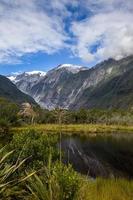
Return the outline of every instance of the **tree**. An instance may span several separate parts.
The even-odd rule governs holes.
[[[2,98],[0,98],[0,119],[7,121],[9,124],[14,124],[16,123],[18,119],[17,118],[17,114],[19,110],[19,108],[17,104],[13,103],[10,101],[6,99]]]
[[[34,120],[37,114],[36,113],[33,109],[31,105],[28,103],[22,103],[20,111],[18,112],[18,116],[25,120],[26,122],[30,123],[34,123]]]

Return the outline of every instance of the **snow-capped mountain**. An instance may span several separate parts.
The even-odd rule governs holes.
[[[73,73],[78,73],[80,71],[88,69],[86,68],[88,67],[84,67],[79,65],[67,64],[62,64],[58,65],[55,69],[57,70],[61,69],[65,69]]]
[[[42,71],[29,71],[31,72],[26,72],[20,73],[22,72],[18,73],[13,73],[10,75],[6,77],[9,78],[11,81],[16,82],[18,78],[19,81],[19,77],[33,77],[38,76],[36,77],[40,76],[38,77],[44,77],[46,74],[46,72]]]
[[[10,75],[12,76],[7,76],[7,78],[9,78],[13,83],[17,85],[17,86],[21,91],[27,93],[25,94],[30,94],[30,89],[38,82],[43,78],[45,77],[46,73],[47,72],[41,71],[31,71],[29,72],[18,73],[16,74],[17,73]]]
[[[15,82],[16,76],[15,75],[11,75],[6,77],[11,80],[13,82]]]
[[[26,75],[36,75],[43,76],[43,78],[46,74],[46,72],[42,71],[31,71],[29,72],[25,72]]]
[[[58,107],[61,107],[67,109],[90,108],[100,108],[129,106],[131,104],[133,96],[132,97],[133,91],[133,78],[132,80],[133,72],[133,56],[117,61],[110,59],[98,64],[90,69],[80,66],[75,65],[67,64],[60,65],[46,73],[44,72],[27,72],[20,74],[15,77],[9,77],[16,85],[20,90],[32,96],[39,105],[44,108],[51,109]],[[125,88],[125,92],[126,94],[129,93],[128,103],[126,105],[124,101],[121,99],[126,97],[121,96],[124,92],[121,88]],[[120,101],[115,101],[114,98],[120,99]],[[119,102],[118,106],[113,102]],[[128,91],[126,89],[129,85]]]
[[[60,93],[61,87],[63,86],[59,85],[67,79],[65,78],[67,78],[75,74],[75,75],[79,73],[81,71],[88,70],[88,68],[83,66],[68,64],[61,64],[46,73],[47,72],[39,71],[34,71],[21,73],[16,75],[16,74],[7,77],[19,88],[19,89],[27,94],[31,95],[41,106],[46,108],[51,109],[56,107],[56,103],[53,103],[54,95],[54,93],[57,89],[57,93]],[[55,99],[57,98],[55,94]]]
[[[18,73],[13,73],[10,75],[6,77],[9,78],[12,82],[17,83],[21,79],[25,80],[24,79],[26,80],[28,78],[30,82],[34,80],[35,82],[36,77],[38,80],[38,77],[43,77],[48,73],[43,71],[38,71],[34,70],[34,71],[25,72],[21,73],[22,72]],[[53,69],[49,71],[49,72],[62,69],[63,71],[63,69],[72,73],[78,73],[80,71],[86,70],[87,68],[88,67],[78,66],[80,65],[66,64],[61,64],[59,65]]]

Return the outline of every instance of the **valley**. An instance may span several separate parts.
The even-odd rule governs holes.
[[[0,0],[0,200],[133,200],[133,0]]]
[[[132,200],[133,184],[133,151],[132,147],[133,143],[133,83],[132,75],[133,69],[133,55],[117,61],[113,59],[109,59],[97,65],[90,69],[81,66],[66,64],[60,65],[47,72],[40,71],[26,72],[17,75],[5,77],[0,75],[0,154],[1,158],[0,163],[0,181],[1,186],[0,191],[0,197],[2,200],[9,199],[13,200],[16,199],[37,200],[36,197],[40,200],[101,200],[114,199],[121,200],[122,195],[124,200]],[[48,198],[51,194],[52,198]]]

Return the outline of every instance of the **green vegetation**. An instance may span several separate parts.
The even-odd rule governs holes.
[[[29,158],[27,162],[25,162],[24,166],[28,164],[28,168],[40,169],[42,166],[46,165],[48,160],[49,154],[49,148],[50,148],[52,155],[52,162],[53,162],[59,158],[59,153],[57,147],[58,138],[57,135],[51,135],[50,138],[48,134],[40,134],[38,133],[33,130],[29,131],[24,131],[20,133],[16,134],[14,134],[12,139],[8,147],[10,151],[15,149],[15,152],[13,156],[13,160],[10,161],[15,161],[19,155],[21,155],[21,159],[28,158]]]
[[[61,122],[64,124],[84,124],[82,123],[89,124],[95,124],[120,125],[132,125],[133,123],[133,111],[132,109],[128,110],[119,110],[111,109],[107,110],[93,109],[88,110],[82,109],[75,111],[66,110],[56,109],[51,111],[45,110],[39,110],[38,108],[38,117],[37,117],[35,122],[40,124],[44,123],[45,124],[51,123],[49,124],[58,124],[59,113],[62,111],[63,111],[61,118]]]
[[[10,163],[6,160],[10,157],[12,157],[13,153],[13,151],[6,152],[4,147],[0,149],[0,198],[1,200],[10,199],[8,200],[13,199],[17,194],[19,197],[19,192],[21,197],[23,195],[23,191],[21,190],[21,183],[31,177],[36,172],[29,173],[28,175],[24,176],[21,175],[23,174],[19,174],[19,176],[16,176],[16,175],[18,171],[27,159],[20,160],[22,159],[18,157],[14,163]],[[20,186],[17,185],[19,185],[20,183]],[[22,198],[17,198],[20,199]]]
[[[91,199],[98,200],[115,200],[113,199],[122,200],[132,200],[133,190],[133,181],[122,179],[116,179],[112,178],[108,179],[98,178],[94,180],[87,178],[89,177],[82,176],[73,170],[70,165],[66,166],[58,161],[54,162],[52,161],[52,157],[51,148],[49,148],[49,155],[48,159],[47,164],[43,166],[36,172],[32,169],[27,171],[28,163],[26,166],[25,163],[29,158],[21,160],[21,154],[14,163],[9,162],[8,158],[13,156],[13,151],[7,152],[1,148],[0,154],[1,152],[0,169],[0,199],[3,200],[15,200],[13,199],[20,200],[24,199],[27,200],[93,200]],[[24,169],[23,164],[25,167]]]
[[[16,126],[18,122],[18,119],[17,114],[19,110],[18,106],[16,104],[9,101],[5,99],[1,98],[0,99],[0,139],[2,139],[6,137],[7,142],[8,140],[11,136],[10,130],[9,132],[11,126]]]
[[[0,119],[3,119],[7,121],[13,126],[17,125],[21,126],[25,124],[96,124],[117,125],[127,125],[129,126],[133,124],[133,110],[132,108],[128,110],[119,110],[111,109],[107,110],[93,109],[88,110],[82,109],[75,111],[66,110],[60,109],[55,109],[50,111],[48,110],[41,109],[40,107],[31,105],[28,103],[24,103],[20,105],[13,103],[8,100],[1,98],[0,99]]]
[[[113,133],[114,134],[124,133],[123,134],[131,133],[132,135],[133,131],[133,126],[115,125],[94,124],[68,124],[70,125],[62,124],[61,126],[57,124],[35,124],[33,125],[29,125],[21,127],[14,127],[10,130],[13,132],[20,133],[23,131],[26,131],[34,129],[35,130],[45,134],[46,133],[55,133],[55,134],[60,132],[60,130],[61,130],[63,134],[68,135],[73,135],[71,134],[77,135],[84,136],[88,136],[91,134],[95,134],[93,135],[100,134],[105,134],[105,135]]]
[[[81,200],[132,200],[133,192],[133,181],[120,178],[111,178],[104,179],[100,177],[93,179],[87,176],[84,176],[74,171],[71,165],[64,165],[61,159],[65,155],[61,151],[60,145],[57,145],[60,141],[63,131],[64,134],[73,135],[87,136],[90,134],[94,134],[94,136],[99,133],[101,134],[114,133],[133,133],[133,128],[132,124],[133,120],[133,111],[120,111],[110,110],[106,111],[102,110],[87,110],[71,111],[56,109],[52,111],[42,110],[38,107],[29,106],[21,108],[17,105],[5,99],[0,99],[0,146],[2,147],[0,151],[0,200],[6,200]],[[108,145],[104,145],[104,151],[106,146]],[[115,152],[117,152],[117,148],[115,148]]]
[[[133,192],[133,182],[122,179],[103,179],[99,178],[94,181],[83,180],[81,186],[76,195],[76,200],[132,200]]]
[[[62,164],[58,163],[55,163],[53,166],[52,164],[50,160],[48,165],[44,170],[41,176],[35,175],[29,179],[29,183],[28,187],[30,190],[32,194],[32,199],[47,200],[65,200],[70,199],[68,200],[73,200],[75,195],[79,188],[80,180],[80,175],[79,175],[73,170],[71,166],[66,166]]]

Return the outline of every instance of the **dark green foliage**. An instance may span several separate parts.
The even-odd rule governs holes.
[[[6,151],[6,149],[4,148],[0,148],[0,199],[3,200],[14,200],[16,199],[23,200],[26,195],[26,191],[21,187],[24,180],[26,180],[26,179],[34,174],[34,171],[33,173],[29,173],[28,176],[21,176],[23,175],[19,174],[18,173],[18,171],[22,164],[23,165],[26,160],[26,159],[21,160],[21,158],[15,160],[14,164],[8,162],[8,159],[13,156],[13,151]],[[17,176],[16,177],[16,173],[18,174]]]
[[[5,98],[13,102],[20,103],[24,102],[28,102],[36,105],[35,101],[31,98],[33,97],[31,97],[26,94],[25,94],[18,89],[9,79],[1,75],[0,76],[0,97]]]
[[[109,124],[118,124],[129,125],[133,124],[133,113],[132,109],[126,110],[119,110],[111,109],[107,110],[101,109],[91,109],[89,110],[82,109],[75,111],[64,110],[60,111],[64,114],[61,115],[61,122],[64,124],[73,124],[86,123],[90,123],[94,124],[98,123]],[[49,110],[41,110],[41,116],[39,113],[37,121],[39,123],[46,123],[44,124],[51,123],[55,123],[55,124],[59,123],[59,118],[60,112],[57,112],[57,110],[47,111]]]
[[[0,119],[0,139],[5,138],[5,135],[6,137],[8,136],[9,137],[9,122],[5,119]],[[9,138],[6,138],[6,140],[7,139]]]
[[[59,155],[58,154],[57,144],[58,138],[56,135],[51,135],[42,133],[38,133],[33,130],[25,132],[24,132],[12,135],[14,136],[10,145],[10,149],[12,150],[13,149],[15,150],[14,155],[14,160],[20,155],[22,159],[25,158],[29,158],[26,163],[28,168],[34,167],[35,168],[40,168],[46,164],[48,160],[49,154],[49,148],[51,148],[51,151],[53,160],[54,160],[58,159]]]
[[[56,178],[57,181],[60,187],[60,200],[73,200],[75,195],[75,194],[79,188],[79,183],[80,181],[79,176],[73,169],[71,165],[67,166],[63,165],[64,164],[57,163],[53,168],[53,173]]]
[[[73,200],[79,188],[80,178],[80,176],[74,171],[70,165],[69,166],[65,166],[64,164],[58,162],[53,164],[50,162],[46,168],[38,175],[35,175],[28,180],[28,184],[27,185],[29,189],[31,192],[31,198],[28,199],[41,200]]]
[[[17,114],[19,110],[19,108],[17,104],[13,103],[6,99],[0,98],[0,119],[5,120],[9,123],[12,124],[16,125],[14,124],[17,123]]]
[[[44,110],[46,109],[42,110],[44,109],[38,109],[37,113],[38,111],[38,116],[36,120],[37,123],[52,123],[50,122],[55,123],[56,123],[56,118],[53,112],[52,111]]]
[[[1,98],[0,99],[0,138],[3,142],[4,140],[9,141],[11,138],[12,134],[10,132],[10,128],[12,125],[16,125],[18,120],[17,114],[18,110],[18,106],[16,104],[9,101],[5,99]]]

